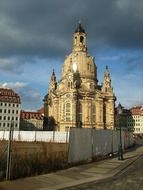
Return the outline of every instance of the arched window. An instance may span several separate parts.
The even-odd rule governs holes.
[[[68,88],[70,88],[70,82],[68,82]]]
[[[87,69],[90,70],[90,65],[91,64],[87,63]]]
[[[70,120],[71,111],[71,107],[70,103],[66,103],[66,111],[65,109],[66,113],[66,121],[70,121],[71,119]]]
[[[83,43],[84,37],[82,36],[80,36],[80,42]]]
[[[75,44],[77,44],[77,37],[75,37]]]

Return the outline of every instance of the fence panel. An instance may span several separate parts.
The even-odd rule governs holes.
[[[64,143],[68,143],[69,139],[69,132],[63,132],[47,131],[13,131],[13,140],[16,141],[34,142],[36,141],[39,142],[51,142]],[[0,140],[8,140],[9,138],[9,131],[0,131]]]
[[[112,132],[109,130],[93,130],[93,156],[100,155],[105,155],[111,152],[112,152]]]
[[[92,133],[91,129],[71,128],[70,131],[69,146],[69,150],[68,161],[69,163],[81,161],[90,160],[92,156],[92,137],[91,139],[92,134],[90,133]]]

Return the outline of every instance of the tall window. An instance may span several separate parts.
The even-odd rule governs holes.
[[[80,36],[80,42],[83,43],[84,37],[82,36]]]
[[[83,122],[82,121],[82,103],[79,103],[78,113],[79,117],[79,121]]]
[[[94,124],[96,121],[96,108],[94,103],[92,106],[92,120]]]
[[[77,37],[75,37],[75,44],[77,44]]]
[[[70,111],[71,106],[70,103],[66,103],[66,121],[70,121],[71,120],[70,117],[71,114]]]

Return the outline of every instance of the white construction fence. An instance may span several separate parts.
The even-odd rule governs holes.
[[[69,146],[68,161],[69,163],[73,163],[83,161],[90,160],[94,157],[98,156],[99,155],[103,155],[101,156],[107,155],[111,153],[115,153],[118,152],[118,148],[120,141],[120,133],[119,131],[111,130],[101,130],[91,129],[75,128],[71,128],[70,133]],[[126,131],[122,131],[122,148],[124,149],[128,147],[133,145],[134,142],[133,137],[133,133],[131,132]]]
[[[65,132],[51,131],[13,131],[13,140],[16,141],[34,142],[47,142],[64,143],[68,143],[69,139],[69,132]],[[0,131],[0,140],[8,140],[9,138],[9,131]]]

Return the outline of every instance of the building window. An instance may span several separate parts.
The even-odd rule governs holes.
[[[10,114],[10,110],[8,110],[9,115]]]
[[[7,103],[5,103],[5,106],[7,106]]]
[[[70,121],[70,107],[71,107],[70,103],[66,103],[66,121]]]
[[[10,120],[10,117],[8,115],[8,120]]]
[[[6,113],[6,109],[4,109],[4,113]]]
[[[84,37],[82,36],[80,36],[80,42],[83,43]]]
[[[0,116],[0,120],[2,120],[2,116]]]
[[[3,103],[1,103],[1,106],[3,106]]]
[[[75,37],[75,44],[77,44],[77,37]]]
[[[0,113],[2,113],[2,109],[0,109]]]
[[[6,116],[4,116],[4,120],[6,120]]]
[[[68,88],[70,88],[70,82],[68,82]]]
[[[14,110],[12,110],[13,115],[14,114]]]
[[[5,123],[3,123],[3,127],[5,127]]]
[[[16,110],[16,114],[18,114],[18,110]]]
[[[96,108],[94,103],[92,106],[92,120],[95,124],[96,118]]]
[[[83,107],[82,109],[82,103],[80,102],[78,106],[78,112],[77,110],[78,117],[78,121],[81,121],[82,123],[82,111]]]

